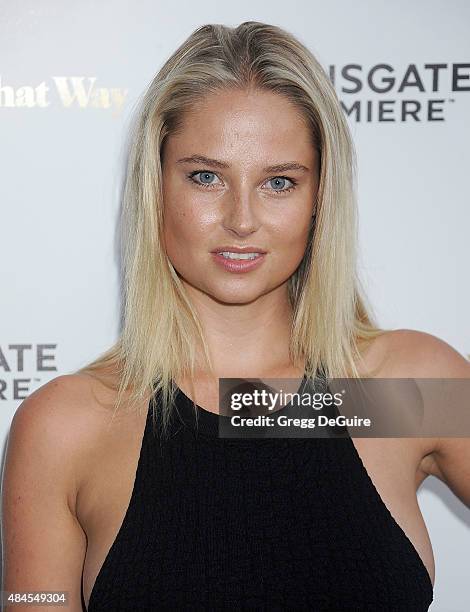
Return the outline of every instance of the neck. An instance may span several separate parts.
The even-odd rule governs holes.
[[[268,293],[249,303],[241,304],[220,303],[209,296],[190,287],[188,293],[201,321],[216,376],[220,378],[225,377],[242,377],[247,378],[270,377],[291,377],[302,376],[304,372],[304,363],[294,364],[290,361],[289,350],[292,316],[292,308],[289,302],[286,285]]]

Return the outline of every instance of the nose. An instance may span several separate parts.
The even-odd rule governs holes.
[[[256,211],[256,198],[246,191],[239,190],[238,192],[232,194],[224,204],[223,225],[224,229],[238,236],[246,236],[256,231],[259,226],[259,220]]]

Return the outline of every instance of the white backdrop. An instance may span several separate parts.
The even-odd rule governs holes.
[[[227,3],[206,0],[162,2],[120,0],[61,2],[52,0],[0,2],[0,206],[1,315],[0,320],[0,432],[4,443],[13,414],[23,397],[57,375],[76,369],[108,347],[117,338],[119,318],[119,276],[116,234],[128,130],[135,103],[166,58],[200,24],[214,22],[233,26],[248,19],[269,22],[288,29],[306,43],[331,75],[348,117],[358,153],[362,275],[380,323],[385,327],[418,329],[439,336],[467,356],[470,352],[468,261],[469,201],[468,197],[470,113],[470,4],[464,0],[404,2],[327,0],[256,1]],[[437,479],[428,477],[417,497],[429,530],[437,564],[433,612],[463,612],[470,609],[469,579],[470,511]]]

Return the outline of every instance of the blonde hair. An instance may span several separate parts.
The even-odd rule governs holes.
[[[124,193],[122,224],[124,300],[123,327],[118,341],[102,355],[78,371],[99,377],[105,371],[113,373],[117,392],[116,411],[121,404],[125,392],[130,391],[130,405],[155,392],[161,392],[161,414],[165,428],[169,418],[175,391],[174,378],[189,374],[192,379],[198,346],[202,347],[208,371],[213,369],[201,324],[180,280],[164,251],[162,236],[163,212],[161,156],[166,137],[179,131],[184,113],[206,95],[228,88],[268,90],[284,96],[296,106],[307,120],[320,161],[320,180],[308,245],[301,263],[287,283],[293,311],[290,352],[294,364],[305,358],[307,376],[314,377],[319,368],[328,377],[359,377],[355,360],[360,359],[359,346],[384,332],[374,322],[357,274],[356,156],[348,125],[334,89],[327,75],[313,54],[291,34],[278,27],[249,20],[234,28],[216,24],[199,26],[164,64],[145,92],[132,134]]]

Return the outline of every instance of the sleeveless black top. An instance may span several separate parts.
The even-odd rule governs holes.
[[[219,437],[219,419],[230,419],[198,407],[196,421],[191,400],[178,388],[168,436],[163,438],[153,424],[152,407],[155,396],[150,402],[131,498],[120,528],[100,570],[90,596],[88,612],[146,612],[164,610],[218,611],[223,610],[280,610],[414,612],[427,611],[434,597],[431,578],[415,547],[384,504],[348,434],[344,437],[231,439]],[[299,392],[308,380],[304,377]]]

